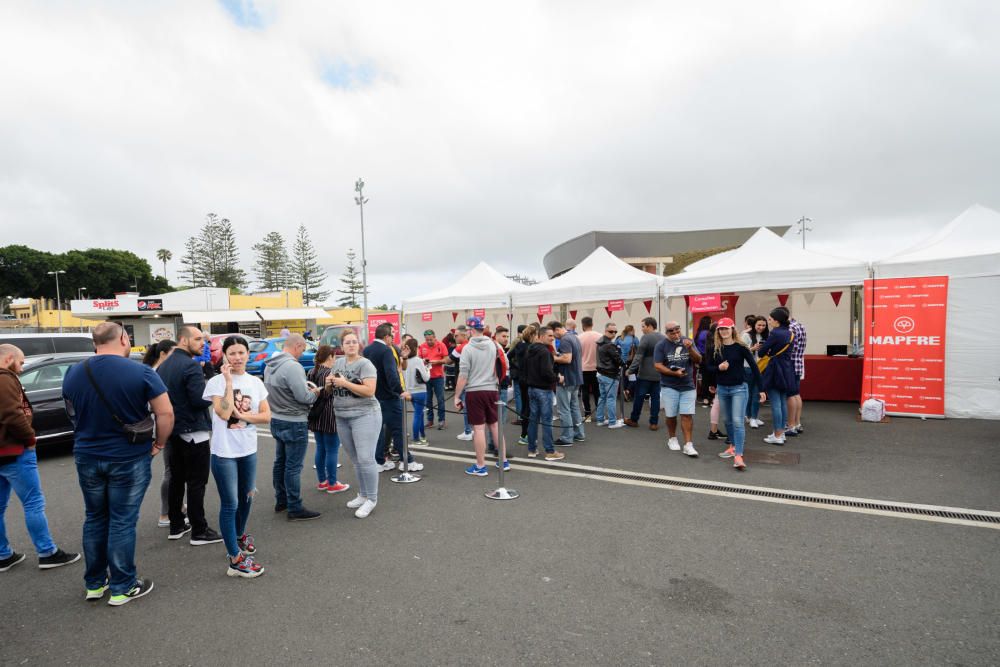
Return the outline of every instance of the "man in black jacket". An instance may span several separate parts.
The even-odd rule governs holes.
[[[559,378],[554,369],[554,333],[549,327],[540,327],[537,342],[531,344],[525,353],[520,374],[521,381],[527,385],[530,405],[530,423],[528,429],[528,456],[533,458],[537,456],[537,438],[539,425],[541,425],[546,460],[553,461],[564,459],[564,453],[555,451],[553,442],[552,423],[553,397]]]
[[[203,398],[206,383],[203,369],[195,358],[203,352],[204,334],[196,327],[185,325],[180,328],[177,347],[156,370],[166,386],[175,417],[174,425],[165,453],[171,473],[168,495],[170,526],[168,539],[176,540],[191,532],[190,544],[197,546],[222,542],[223,537],[207,525],[204,509],[205,488],[209,477],[211,451],[210,446],[211,425],[208,409],[213,403]],[[182,510],[186,486],[189,525],[185,525],[185,517]]]
[[[377,371],[376,390],[375,396],[380,405],[383,423],[376,450],[376,461],[380,471],[392,470],[395,466],[387,457],[390,435],[402,456],[403,432],[402,398],[410,398],[403,385],[398,352],[393,344],[393,325],[384,322],[375,329],[375,340],[363,350],[363,356],[373,363]],[[408,471],[421,471],[424,466],[414,460],[412,453],[408,452]]]
[[[597,340],[597,359],[596,364],[599,389],[599,398],[596,410],[596,425],[606,425],[611,429],[621,428],[625,425],[623,420],[617,417],[617,401],[619,381],[622,364],[620,351],[614,341],[617,331],[617,326],[613,323],[608,323],[605,328],[603,336]]]

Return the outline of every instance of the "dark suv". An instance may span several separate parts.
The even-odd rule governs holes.
[[[32,424],[39,445],[55,442],[72,441],[74,430],[73,425],[66,411],[62,393],[63,380],[70,368],[83,360],[93,356],[92,352],[88,354],[56,354],[28,359],[20,375],[20,379],[33,410]]]

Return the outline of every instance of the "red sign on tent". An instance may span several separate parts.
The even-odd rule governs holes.
[[[552,304],[546,304],[544,305],[539,305],[537,311],[537,315],[547,315],[552,313]]]
[[[691,313],[712,312],[719,311],[723,309],[721,301],[721,293],[715,293],[716,294],[694,295],[690,296],[689,303],[689,308]]]
[[[433,317],[433,313],[425,312],[426,313],[422,313],[422,321],[427,322],[428,322],[432,321]]]
[[[474,317],[483,318],[485,317],[486,313],[485,309],[474,309],[473,311],[473,315]]]
[[[377,314],[369,314],[368,321],[369,343],[373,342],[375,338],[375,331],[378,326],[384,323],[392,324],[393,328],[393,338],[395,345],[401,344],[400,313],[379,313]]]
[[[620,300],[608,300],[607,311],[611,312],[620,311],[624,311],[624,300],[618,299]]]

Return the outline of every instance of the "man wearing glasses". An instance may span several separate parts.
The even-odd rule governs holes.
[[[620,373],[623,362],[618,347],[614,344],[617,333],[617,326],[613,323],[608,323],[605,328],[604,335],[597,340],[596,365],[597,379],[599,390],[598,402],[596,408],[596,422],[597,426],[606,425],[610,429],[622,428],[625,422],[617,417],[616,408]]]
[[[123,326],[115,322],[102,322],[91,331],[97,354],[69,369],[63,384],[63,394],[68,412],[75,426],[74,457],[85,506],[83,544],[86,563],[85,580],[87,600],[99,601],[110,588],[109,605],[120,606],[149,593],[154,587],[151,579],[137,577],[135,561],[136,526],[142,500],[151,478],[151,459],[162,451],[173,429],[174,415],[165,384],[152,368],[128,359],[132,344]],[[156,418],[155,438],[143,439],[137,434],[130,438],[124,427],[137,425],[149,417],[148,404]]]
[[[691,457],[697,457],[698,453],[693,444],[693,419],[696,403],[696,392],[693,380],[693,365],[701,363],[701,357],[691,339],[682,337],[680,326],[677,322],[668,322],[666,328],[666,338],[658,343],[654,351],[654,360],[655,368],[661,375],[660,385],[661,401],[665,413],[669,435],[668,448],[674,451],[682,449],[676,436],[678,414],[681,414],[681,424],[686,443],[683,448],[683,453]]]

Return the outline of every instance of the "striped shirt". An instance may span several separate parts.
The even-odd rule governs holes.
[[[801,323],[794,319],[789,322],[789,330],[794,336],[792,344],[791,355],[794,365],[794,369],[796,376],[800,379],[804,379],[805,375],[805,363],[804,359],[807,340],[805,327]]]
[[[337,433],[336,420],[333,402],[333,393],[325,387],[326,377],[331,373],[331,368],[317,364],[308,374],[307,379],[320,387],[324,388],[317,398],[308,420],[308,427],[312,432]]]

